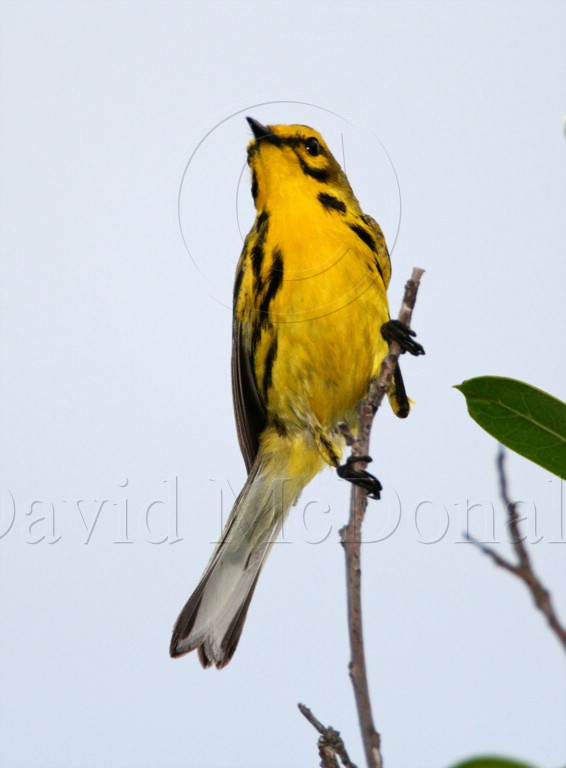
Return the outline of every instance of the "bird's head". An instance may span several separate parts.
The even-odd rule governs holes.
[[[248,162],[252,175],[252,193],[257,210],[276,200],[298,200],[304,195],[318,194],[322,191],[339,191],[346,197],[353,196],[348,180],[320,134],[308,126],[300,125],[273,125],[265,126],[249,116],[247,120],[252,130],[254,137],[248,145]]]

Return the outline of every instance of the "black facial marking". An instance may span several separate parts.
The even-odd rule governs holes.
[[[256,201],[258,193],[258,184],[257,175],[254,170],[253,172],[252,170],[252,177],[251,192],[254,202]]]
[[[305,175],[307,175],[313,178],[318,181],[323,183],[328,181],[329,175],[327,168],[313,168],[307,165],[303,159],[297,154],[297,155],[301,169]]]
[[[280,140],[280,146],[288,146],[293,148],[298,146],[302,144],[302,140],[298,137],[294,136],[282,138]]]
[[[322,192],[318,194],[318,200],[325,208],[334,210],[338,211],[343,214],[347,213],[346,212],[346,207],[345,203],[332,195]]]
[[[276,134],[274,132],[263,137],[255,141],[263,142],[267,142],[276,146],[280,146],[286,141]]]

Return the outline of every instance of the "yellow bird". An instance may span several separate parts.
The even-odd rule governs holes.
[[[171,640],[170,653],[174,658],[197,648],[202,666],[224,667],[234,654],[261,569],[287,513],[303,489],[326,464],[337,469],[340,476],[364,487],[372,498],[379,498],[380,481],[351,462],[341,465],[345,427],[355,433],[358,405],[378,373],[392,337],[413,355],[425,352],[405,326],[390,320],[386,293],[391,272],[388,250],[379,224],[363,213],[345,175],[320,134],[305,125],[264,125],[247,117],[254,136],[247,149],[257,218],[245,241],[236,274],[234,296],[232,375],[234,405],[239,441],[249,475],[199,583],[179,615]],[[410,409],[398,367],[388,398],[398,416],[406,417]]]

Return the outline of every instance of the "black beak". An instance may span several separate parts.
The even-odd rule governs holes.
[[[259,140],[273,135],[271,131],[267,127],[263,125],[258,121],[250,117],[245,117],[251,129],[256,140]]]

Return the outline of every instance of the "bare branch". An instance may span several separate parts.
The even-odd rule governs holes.
[[[357,768],[351,761],[339,732],[329,726],[324,726],[313,714],[310,709],[299,702],[298,707],[304,716],[314,727],[321,735],[318,744],[321,761],[321,768],[338,768],[337,755],[345,768]]]
[[[339,766],[334,749],[326,743],[325,739],[321,736],[318,742],[319,756],[321,757],[320,768],[339,768]]]
[[[363,642],[361,591],[361,529],[367,506],[368,495],[360,487],[352,486],[349,523],[340,530],[341,542],[345,551],[347,583],[348,622],[351,650],[351,659],[349,667],[356,703],[366,758],[368,768],[382,768],[383,764],[380,746],[380,736],[374,725],[370,700]],[[379,377],[372,385],[369,393],[359,406],[359,425],[357,437],[351,441],[353,456],[364,456],[368,455],[371,429],[375,414],[385,394],[389,390],[397,363],[402,350],[397,341],[392,341],[387,356],[382,364]],[[398,319],[409,328],[423,269],[414,268],[411,278],[406,284],[404,297]]]
[[[505,465],[505,451],[501,445],[497,457],[497,465],[500,489],[500,495],[507,512],[507,522],[512,544],[518,561],[516,565],[468,534],[466,538],[492,560],[496,565],[513,574],[524,582],[529,590],[537,608],[545,617],[549,626],[566,650],[566,630],[561,624],[554,609],[550,594],[535,573],[520,528],[520,520],[517,510],[517,504],[510,501]]]

